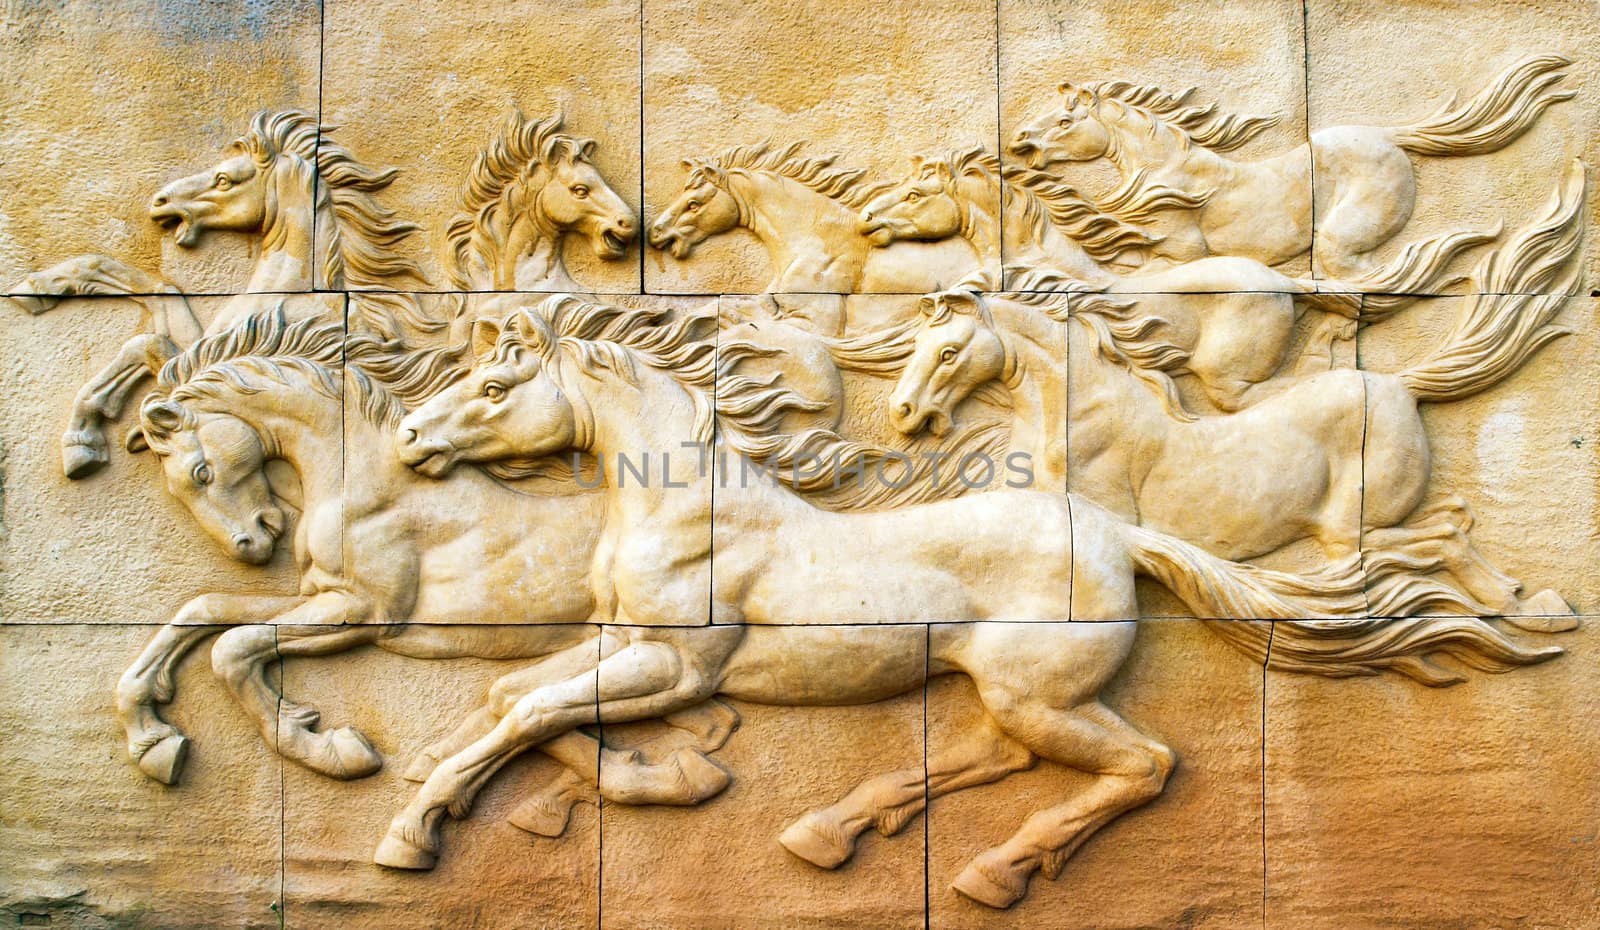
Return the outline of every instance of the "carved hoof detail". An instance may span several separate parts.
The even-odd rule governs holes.
[[[1019,887],[1002,881],[981,867],[978,860],[968,864],[952,883],[952,887],[961,894],[979,903],[998,909],[1008,908],[1026,894],[1026,880]]]
[[[165,737],[153,745],[138,758],[137,765],[145,775],[166,785],[175,785],[186,760],[190,740],[181,734],[173,734]]]
[[[64,441],[62,449],[64,472],[69,479],[77,480],[88,477],[109,463],[109,458],[103,438],[98,442],[80,441]]]
[[[829,869],[837,868],[850,858],[855,848],[831,822],[816,812],[807,814],[787,828],[779,837],[779,842],[792,853],[820,868]]]
[[[391,830],[380,843],[374,854],[374,863],[389,868],[420,871],[433,869],[437,862],[437,855],[408,841]]]
[[[525,800],[508,815],[507,820],[512,826],[534,835],[552,838],[560,837],[566,830],[577,800],[568,795],[562,794],[555,796],[540,795]]]
[[[1579,623],[1566,601],[1553,590],[1545,589],[1518,603],[1516,614],[1508,614],[1503,618],[1506,623],[1520,630],[1539,633],[1553,633],[1570,632],[1578,627]]]
[[[684,748],[673,753],[673,759],[683,773],[689,792],[689,804],[698,804],[722,792],[732,782],[729,773],[703,754],[691,748]]]
[[[402,777],[406,780],[417,783],[425,782],[437,766],[439,761],[426,753],[421,753],[413,758],[402,773]]]
[[[343,727],[328,733],[326,744],[330,751],[331,761],[329,775],[342,779],[354,779],[373,774],[382,767],[382,757],[359,731],[350,727]]]

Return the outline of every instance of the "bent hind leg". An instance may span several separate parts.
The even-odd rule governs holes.
[[[1124,813],[1159,796],[1176,764],[1176,756],[1169,748],[1138,731],[1096,699],[1065,712],[1009,696],[994,712],[998,721],[1040,756],[1097,777],[1089,788],[1063,804],[1033,813],[1011,838],[979,855],[958,875],[952,887],[969,898],[995,908],[1006,908],[1024,896],[1033,872],[1041,870],[1054,879],[1069,858],[1094,832]]]

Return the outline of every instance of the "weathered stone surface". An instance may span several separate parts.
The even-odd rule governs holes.
[[[1594,720],[1595,631],[1592,626],[1559,641],[1569,654],[1545,665],[1502,676],[1482,675],[1449,690],[1422,689],[1402,680],[1331,681],[1269,672],[1266,685],[1266,925],[1289,928],[1326,926],[1330,921],[1381,928],[1428,924],[1473,928],[1586,926],[1597,922],[1595,824],[1599,821]]]
[[[8,760],[0,781],[0,918],[15,926],[81,927],[264,928],[280,926],[282,794],[278,759],[232,703],[201,657],[180,671],[168,718],[193,738],[178,786],[167,788],[128,762],[126,739],[110,710],[119,675],[158,627],[112,623],[94,617],[90,623],[0,625],[0,749]]]
[[[182,7],[153,3],[74,2],[8,5],[0,15],[0,41],[6,63],[0,105],[9,116],[0,139],[0,288],[9,293],[33,291],[21,277],[84,253],[107,252],[196,293],[230,293],[242,288],[253,259],[243,238],[219,237],[194,250],[177,247],[149,217],[152,195],[236,138],[258,110],[297,108],[316,114],[320,61],[318,4],[296,0],[245,5],[224,0]]]

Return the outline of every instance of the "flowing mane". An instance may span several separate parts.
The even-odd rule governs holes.
[[[396,214],[372,195],[390,186],[399,169],[375,169],[362,165],[349,150],[328,137],[337,127],[319,124],[313,116],[297,109],[279,112],[256,114],[247,133],[233,142],[228,148],[248,154],[259,168],[293,172],[307,190],[314,190],[319,206],[327,204],[335,221],[325,233],[328,238],[322,270],[323,286],[330,290],[370,290],[401,291],[425,284],[417,264],[395,250],[419,226],[396,219]],[[358,318],[371,329],[388,336],[400,335],[402,322],[422,332],[436,332],[448,324],[426,317],[413,297],[402,293],[352,294]]]
[[[1168,415],[1182,422],[1192,422],[1197,418],[1185,406],[1172,375],[1188,363],[1190,353],[1160,338],[1155,332],[1168,323],[1163,317],[1138,311],[1138,302],[1130,298],[1114,298],[1104,294],[1083,292],[1064,294],[1028,290],[995,295],[1010,302],[1034,308],[1057,322],[1076,322],[1089,334],[1097,357],[1127,371],[1154,392]],[[973,294],[986,317],[989,312],[981,296]],[[1031,282],[1025,278],[1017,283],[1025,286]]]
[[[481,287],[501,258],[505,228],[513,221],[515,206],[509,202],[542,188],[552,169],[563,163],[591,161],[597,142],[562,132],[563,115],[559,112],[544,120],[529,120],[518,107],[512,109],[497,132],[476,156],[461,189],[461,210],[451,219],[446,231],[445,267],[450,280],[459,288]]]
[[[707,444],[718,434],[736,451],[763,465],[768,473],[820,505],[834,509],[880,508],[957,495],[965,488],[957,481],[940,488],[927,479],[935,463],[916,449],[894,450],[850,440],[830,430],[816,429],[797,434],[774,433],[774,427],[788,412],[817,410],[819,405],[775,383],[777,378],[756,379],[737,373],[744,360],[772,356],[775,351],[743,340],[718,344],[715,314],[676,314],[664,309],[629,309],[588,301],[572,295],[558,295],[512,314],[503,328],[491,357],[504,362],[514,347],[531,348],[547,359],[562,351],[587,372],[609,371],[632,383],[639,363],[669,374],[693,399],[695,410],[694,440]],[[996,460],[1005,457],[1004,430],[992,421],[966,429],[940,447],[955,459],[980,452]],[[839,474],[909,461],[911,470],[894,474],[892,482],[842,480]],[[806,474],[806,462],[825,463],[830,467]]]
[[[350,374],[359,399],[359,408],[372,424],[393,429],[406,411],[399,399],[356,367],[345,367],[345,336],[343,326],[307,319],[288,324],[280,306],[248,317],[237,326],[203,338],[165,363],[157,377],[157,386],[145,402],[168,399],[179,402],[201,398],[224,399],[228,393],[255,393],[262,390],[259,378],[284,387],[293,384],[287,376],[291,371],[299,374],[311,390],[333,400],[341,400],[345,373]],[[153,424],[144,423],[148,435]]]
[[[1137,112],[1152,123],[1152,131],[1164,125],[1177,130],[1184,140],[1220,152],[1230,151],[1242,146],[1264,131],[1280,122],[1280,116],[1255,116],[1219,113],[1215,103],[1199,106],[1188,104],[1198,88],[1190,87],[1173,94],[1155,85],[1142,85],[1122,80],[1107,80],[1089,83],[1084,87],[1099,101],[1113,101],[1125,111]]]
[[[830,198],[856,209],[861,208],[887,185],[863,183],[864,169],[841,169],[833,166],[837,156],[809,158],[800,155],[801,142],[774,149],[769,141],[752,145],[731,147],[712,159],[689,159],[688,187],[707,182],[726,190],[728,174],[746,172],[768,172],[792,179]]]

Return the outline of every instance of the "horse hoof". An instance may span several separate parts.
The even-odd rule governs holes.
[[[1016,887],[999,880],[974,861],[968,864],[952,883],[952,887],[959,893],[977,902],[996,909],[1006,909],[1026,894],[1026,883]]]
[[[1573,614],[1572,609],[1562,597],[1551,589],[1545,589],[1517,604],[1517,613],[1505,616],[1505,622],[1518,629],[1530,632],[1545,633],[1570,632],[1579,626],[1579,622]]]
[[[335,777],[346,779],[361,778],[376,772],[382,767],[382,757],[359,731],[351,727],[343,727],[328,733],[328,743],[334,759]]]
[[[381,842],[374,854],[373,861],[380,866],[396,869],[423,871],[433,869],[437,862],[437,854],[418,846],[390,832]]]
[[[673,761],[682,772],[689,792],[689,804],[698,804],[722,792],[732,781],[731,775],[705,755],[688,747],[673,752]]]
[[[507,819],[512,826],[535,835],[552,838],[560,837],[566,830],[576,801],[566,795],[554,797],[538,796],[527,799],[511,812]]]
[[[853,855],[854,847],[842,835],[820,816],[814,812],[807,814],[784,830],[779,839],[780,844],[797,856],[821,868],[832,869],[841,865]]]
[[[103,445],[98,446],[82,443],[69,443],[62,446],[64,472],[69,479],[78,480],[88,477],[109,463],[109,457]]]
[[[186,760],[190,740],[181,734],[170,734],[153,745],[140,756],[137,762],[139,769],[147,776],[166,785],[175,785]]]
[[[438,760],[425,753],[422,753],[413,758],[402,773],[402,777],[406,780],[417,783],[421,783],[426,781],[438,764]]]

